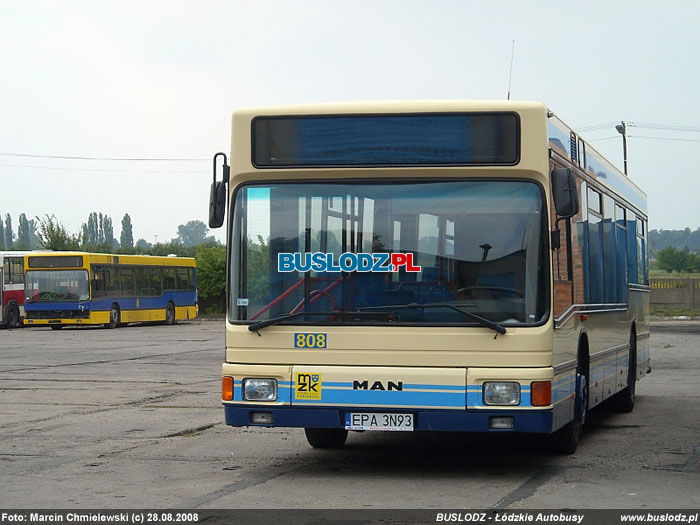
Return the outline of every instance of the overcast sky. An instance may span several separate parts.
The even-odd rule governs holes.
[[[131,215],[135,240],[162,241],[176,237],[177,226],[195,218],[206,222],[212,154],[230,149],[230,115],[237,107],[322,101],[413,99],[504,99],[507,93],[512,40],[515,44],[511,99],[543,101],[573,128],[623,120],[700,129],[699,3],[671,1],[470,1],[466,0],[272,1],[50,1],[0,0],[0,173],[0,214],[11,213],[15,230],[20,212],[32,217],[53,214],[75,234],[92,210],[112,216],[117,239],[125,212]],[[650,229],[700,228],[700,133],[630,127],[628,140],[630,177],[649,194]],[[605,130],[582,134],[618,167],[622,168],[621,136],[611,126]],[[208,160],[169,162],[80,160],[11,156],[5,154],[115,158],[179,158]]]

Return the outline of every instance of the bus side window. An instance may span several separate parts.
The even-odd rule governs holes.
[[[112,297],[118,297],[121,293],[120,286],[120,282],[117,278],[117,269],[113,266],[109,266],[105,268],[105,295]]]
[[[626,218],[627,228],[627,257],[628,279],[629,283],[638,283],[638,268],[637,245],[637,218],[634,212],[627,210]]]
[[[150,285],[150,295],[155,296],[160,296],[162,293],[162,276],[163,272],[161,268],[151,268]]]
[[[163,290],[176,290],[176,272],[174,267],[163,268]]]
[[[105,281],[105,268],[101,266],[92,265],[91,269],[92,273],[92,295],[94,299],[105,296],[105,288],[106,290]]]
[[[134,268],[135,274],[135,295],[144,296],[148,296],[148,281],[147,268],[139,267]]]
[[[189,289],[189,282],[187,268],[176,268],[177,285],[176,289],[180,291],[185,291]]]
[[[605,297],[604,256],[603,245],[603,224],[601,200],[601,194],[589,186],[588,191],[588,266],[589,270],[588,275],[589,278],[588,289],[589,294],[587,302],[594,303],[605,303]]]
[[[616,260],[617,246],[615,231],[614,213],[615,201],[608,195],[603,195],[603,213],[604,259],[605,299],[605,303],[614,303],[618,302],[617,285],[617,281],[618,277]]]
[[[615,206],[615,226],[617,242],[617,286],[618,302],[627,302],[627,283],[628,279],[627,270],[627,239],[626,210],[624,207],[616,203]]]
[[[646,248],[646,234],[645,221],[641,218],[637,216],[637,226],[636,230],[637,238],[637,259],[638,277],[637,282],[640,284],[648,284],[647,273]]]
[[[121,284],[121,296],[134,296],[134,268],[121,268],[119,269]]]
[[[22,257],[14,257],[10,259],[11,271],[11,282],[17,284],[23,283],[23,278],[24,262]]]
[[[194,268],[188,268],[188,278],[189,286],[188,290],[191,291],[195,291],[195,287]]]

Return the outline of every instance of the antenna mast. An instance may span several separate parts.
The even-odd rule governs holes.
[[[509,77],[508,87],[507,100],[510,100],[511,88],[512,71],[513,67],[514,49],[515,43],[515,39],[513,39],[512,44],[512,48],[511,59]]]

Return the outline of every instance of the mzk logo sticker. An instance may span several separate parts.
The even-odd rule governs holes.
[[[307,373],[296,373],[295,390],[295,399],[302,400],[321,400],[322,390],[322,383],[321,374]]]

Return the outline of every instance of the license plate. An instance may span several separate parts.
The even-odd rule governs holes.
[[[345,429],[350,430],[389,431],[413,431],[413,414],[397,413],[345,413]]]

